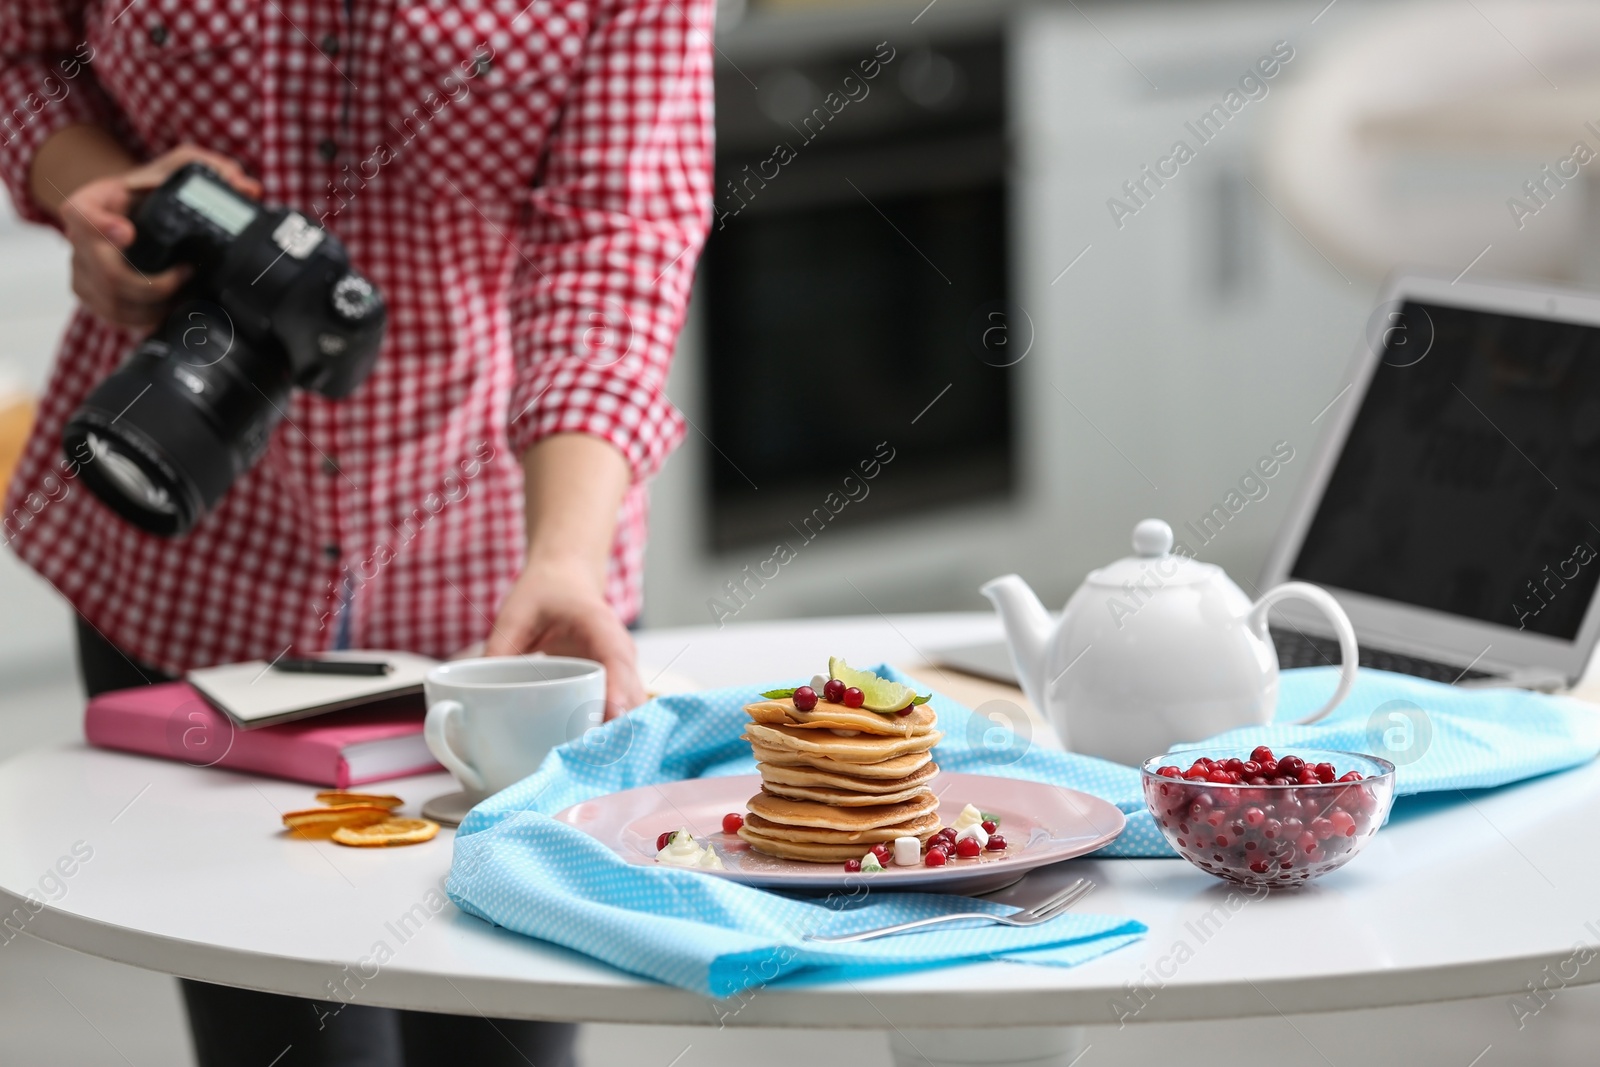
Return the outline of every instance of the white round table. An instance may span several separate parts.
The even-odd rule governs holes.
[[[992,1029],[1270,1015],[1521,994],[1549,968],[1576,984],[1596,981],[1600,967],[1572,965],[1576,944],[1600,939],[1593,889],[1600,884],[1600,851],[1593,846],[1594,811],[1600,810],[1600,767],[1592,765],[1397,818],[1350,865],[1301,891],[1249,900],[1181,860],[1078,860],[1049,877],[1088,875],[1100,886],[1082,908],[1134,917],[1151,928],[1144,941],[1073,969],[988,962],[840,985],[764,990],[722,1002],[639,979],[581,955],[489,926],[442,901],[451,850],[448,830],[427,846],[367,851],[283,837],[278,814],[311,803],[312,787],[75,746],[31,751],[0,766],[0,941],[21,932],[87,953],[168,974],[306,997],[461,1014],[634,1023],[890,1029],[914,1042],[914,1030],[953,1027],[979,1017]],[[647,632],[639,636],[645,676],[661,668],[711,687],[792,675],[834,653],[861,664],[893,661],[938,686],[939,671],[924,664],[928,649],[998,636],[996,621],[986,615],[932,615],[806,621]],[[413,810],[454,783],[438,774],[389,783]],[[48,903],[36,913],[21,901],[29,892]],[[1005,1061],[990,1039],[985,1062]]]

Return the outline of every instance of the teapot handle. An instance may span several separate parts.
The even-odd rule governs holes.
[[[1320,587],[1304,582],[1286,582],[1267,591],[1253,607],[1249,617],[1250,626],[1260,636],[1267,638],[1266,615],[1271,606],[1280,600],[1297,599],[1307,601],[1320,609],[1333,626],[1339,642],[1341,655],[1339,684],[1330,700],[1317,711],[1296,723],[1302,726],[1322,719],[1343,701],[1352,688],[1358,669],[1358,647],[1352,625],[1335,598]]]

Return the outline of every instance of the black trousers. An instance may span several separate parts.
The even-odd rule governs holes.
[[[488,1019],[316,1001],[180,979],[199,1067],[468,1067],[572,1067],[576,1025]],[[167,674],[130,659],[80,618],[77,637],[81,679],[88,694],[172,680]]]

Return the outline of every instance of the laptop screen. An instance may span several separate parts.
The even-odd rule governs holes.
[[[1600,327],[1407,301],[1383,328],[1384,352],[1290,573],[1295,578],[1566,640],[1576,638],[1600,571]]]

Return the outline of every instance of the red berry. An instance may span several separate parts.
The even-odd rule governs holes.
[[[1335,832],[1338,836],[1349,837],[1354,835],[1356,830],[1356,820],[1347,812],[1340,809],[1335,809],[1328,815],[1328,820],[1333,827]]]
[[[1262,823],[1261,828],[1263,837],[1267,839],[1275,839],[1282,830],[1282,824],[1276,819],[1269,818]]]
[[[914,709],[916,705],[909,705],[906,707],[896,712],[896,715],[902,717],[910,715]]]
[[[880,842],[873,845],[869,851],[879,859],[880,863],[887,864],[892,853],[890,846],[886,843]]]
[[[1207,773],[1206,781],[1215,784],[1229,784],[1233,781],[1233,777],[1227,770],[1214,770]]]
[[[976,839],[969,837],[956,842],[955,850],[958,856],[965,858],[975,857],[980,853],[981,847]]]
[[[858,708],[862,706],[864,702],[864,694],[859,688],[853,687],[847,687],[842,694],[842,703],[847,707],[854,708]]]
[[[1331,763],[1323,762],[1315,765],[1315,772],[1319,781],[1325,783],[1334,782],[1336,773],[1334,767]]]
[[[946,838],[953,842],[959,834],[953,826],[946,826],[941,829],[936,836],[942,838]]]
[[[844,862],[844,870],[852,873],[861,871],[861,860],[857,859],[851,859]]]
[[[1272,759],[1267,759],[1269,760],[1259,761],[1261,768],[1261,774],[1269,778],[1277,776],[1280,773],[1278,760]]]
[[[664,832],[657,837],[656,846],[658,852],[667,846],[674,832]]]
[[[1269,746],[1262,745],[1256,747],[1251,754],[1251,760],[1261,764],[1269,761],[1273,761],[1275,757]]]
[[[1181,778],[1182,773],[1177,767],[1168,765],[1160,767],[1156,770],[1155,774],[1168,778]]]
[[[1252,807],[1245,810],[1243,814],[1243,821],[1249,826],[1254,827],[1262,825],[1266,818],[1265,814],[1260,808]]]
[[[936,848],[929,850],[924,858],[925,865],[929,867],[937,867],[945,865],[946,861],[946,855],[944,851]]]
[[[1298,756],[1288,755],[1278,760],[1278,770],[1279,774],[1290,777],[1297,777],[1301,769],[1305,767],[1305,761]]]
[[[1239,772],[1247,777],[1261,775],[1261,766],[1259,762],[1254,760],[1244,761]]]
[[[1183,772],[1182,778],[1186,780],[1206,780],[1209,772],[1202,768],[1195,766]]]
[[[981,824],[981,828],[989,835],[994,834],[998,828],[998,824],[992,820],[984,820]]]
[[[1004,851],[1006,847],[1006,841],[1002,834],[993,834],[989,838],[985,847],[989,851]]]
[[[1312,820],[1310,830],[1317,840],[1324,840],[1332,836],[1335,831],[1334,824],[1327,818],[1319,817]]]
[[[1315,770],[1309,766],[1301,768],[1297,780],[1298,784],[1305,785],[1313,785],[1320,784],[1320,780]]]
[[[792,697],[795,706],[798,710],[807,711],[812,710],[816,706],[818,699],[816,692],[810,685],[797,687]]]
[[[1363,780],[1363,776],[1358,772],[1352,770],[1339,777],[1336,781],[1347,782],[1358,781]]]
[[[737,833],[742,827],[744,823],[744,819],[742,815],[737,813],[728,813],[723,817],[722,822],[723,832],[731,834]]]
[[[828,702],[841,703],[846,687],[842,681],[830,678],[823,687],[823,696]]]
[[[1308,853],[1313,852],[1317,847],[1317,840],[1312,831],[1301,832],[1296,842],[1297,847],[1303,852]]]

